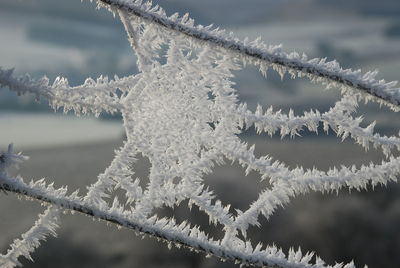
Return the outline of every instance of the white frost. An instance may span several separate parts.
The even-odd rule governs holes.
[[[70,87],[66,79],[60,77],[51,86],[46,78],[36,81],[27,76],[19,78],[13,76],[12,71],[0,69],[0,85],[6,86],[20,94],[32,93],[48,99],[54,108],[62,107],[79,113],[122,112],[127,140],[105,172],[99,175],[98,181],[89,187],[86,196],[67,195],[67,188],[55,189],[42,180],[25,184],[21,178],[10,178],[5,171],[0,178],[3,188],[35,198],[39,198],[57,206],[77,211],[164,239],[171,243],[182,245],[240,263],[260,266],[304,268],[335,267],[354,267],[353,263],[328,266],[318,257],[313,261],[313,254],[291,249],[287,255],[275,246],[264,247],[260,244],[254,247],[251,242],[241,238],[240,232],[245,236],[250,225],[259,225],[258,216],[270,217],[278,206],[287,204],[293,197],[313,191],[330,192],[345,188],[361,190],[370,185],[385,184],[396,179],[400,172],[400,158],[394,156],[400,149],[400,140],[398,136],[387,137],[374,132],[374,122],[366,127],[361,127],[362,119],[353,116],[359,101],[374,100],[399,112],[400,90],[395,83],[375,79],[377,73],[343,70],[336,61],[328,62],[324,59],[308,59],[306,55],[283,52],[280,46],[267,46],[259,40],[243,41],[210,26],[196,26],[187,14],[180,18],[177,14],[168,17],[161,8],[152,6],[151,2],[115,0],[100,0],[99,2],[120,16],[132,47],[138,55],[139,74],[124,78],[88,80],[80,87]],[[331,128],[341,140],[349,137],[366,149],[371,145],[382,150],[387,157],[380,165],[332,168],[326,172],[317,169],[305,170],[301,167],[291,169],[267,156],[256,157],[253,148],[241,141],[237,135],[253,125],[258,132],[295,136],[305,128],[315,132],[320,124],[326,131]],[[234,70],[240,70],[246,64],[257,65],[263,74],[271,67],[282,76],[288,73],[293,77],[307,77],[314,82],[340,89],[344,96],[328,112],[310,111],[299,116],[291,109],[288,114],[259,107],[253,112],[248,110],[246,104],[240,104],[232,80]],[[272,186],[263,190],[246,211],[231,210],[230,205],[221,202],[203,182],[204,175],[211,172],[214,165],[221,164],[224,158],[238,162],[249,172],[253,170],[259,172],[261,178],[269,178]],[[223,239],[215,241],[197,227],[185,223],[177,224],[173,218],[157,218],[156,209],[165,206],[174,207],[186,200],[209,215],[210,222],[222,224],[225,235]],[[142,188],[139,179],[134,179],[135,156],[140,153],[151,162],[149,184]],[[117,188],[125,191],[128,202],[123,205],[116,197],[110,205],[109,199]],[[53,226],[44,220],[32,228]],[[4,153],[2,159],[10,159]],[[16,259],[2,256],[10,261]]]

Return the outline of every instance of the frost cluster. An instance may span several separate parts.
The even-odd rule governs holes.
[[[51,84],[47,78],[35,80],[27,76],[15,77],[12,70],[0,69],[0,84],[20,94],[31,93],[48,100],[55,109],[62,107],[66,111],[73,110],[77,115],[122,112],[127,139],[116,155],[111,164],[82,197],[77,191],[68,195],[66,187],[57,189],[42,180],[26,183],[19,177],[13,178],[8,174],[7,167],[25,159],[10,150],[0,155],[0,184],[2,189],[50,203],[49,207],[30,230],[12,244],[7,254],[0,256],[2,267],[15,267],[21,255],[29,258],[29,254],[46,235],[53,234],[58,222],[59,209],[70,209],[154,236],[176,245],[189,247],[225,259],[231,259],[243,264],[273,267],[346,267],[354,267],[354,263],[327,265],[312,253],[291,250],[286,254],[275,246],[265,246],[246,240],[246,232],[251,225],[259,225],[260,216],[269,218],[279,206],[287,204],[295,196],[313,191],[330,192],[344,188],[360,190],[370,185],[385,184],[389,181],[395,181],[400,172],[400,158],[393,155],[400,150],[400,136],[387,137],[374,132],[375,122],[363,128],[362,118],[353,116],[360,101],[375,101],[391,108],[395,113],[400,110],[400,90],[395,83],[376,79],[377,72],[364,73],[341,68],[336,61],[328,62],[324,59],[311,59],[297,53],[285,53],[280,46],[267,46],[260,40],[238,40],[233,34],[208,26],[195,25],[188,15],[179,18],[178,13],[168,17],[160,7],[138,0],[100,0],[98,5],[106,7],[121,18],[131,45],[138,58],[139,74],[126,77],[87,79],[83,85],[71,88],[66,78],[58,78]],[[380,164],[334,168],[327,171],[299,168],[292,169],[268,156],[256,157],[254,150],[237,136],[250,127],[255,127],[258,133],[276,134],[294,137],[305,129],[315,132],[321,124],[325,131],[332,130],[342,139],[350,138],[367,150],[371,146],[381,149],[387,158]],[[343,96],[331,109],[324,113],[314,110],[298,114],[291,110],[287,114],[260,106],[254,111],[249,110],[245,103],[240,103],[232,80],[234,72],[249,64],[257,66],[264,75],[270,67],[282,75],[288,72],[291,77],[305,77],[328,88],[339,88]],[[261,180],[268,179],[270,184],[245,211],[235,210],[221,200],[204,184],[203,177],[224,160],[240,163],[246,170],[259,172]],[[178,223],[172,218],[159,218],[154,211],[161,207],[176,207],[183,201],[204,211],[212,223],[223,225],[224,237],[216,241],[198,227],[185,222]],[[135,158],[139,153],[149,159],[151,165],[148,184],[142,189],[139,178],[135,178]],[[124,190],[128,202],[122,205],[116,196],[112,204],[108,201],[116,190]]]

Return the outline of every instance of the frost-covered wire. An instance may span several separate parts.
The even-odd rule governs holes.
[[[264,132],[271,136],[278,132],[282,138],[289,135],[293,138],[301,134],[301,131],[305,128],[312,132],[318,133],[318,127],[323,124],[323,128],[327,133],[330,128],[343,140],[350,136],[356,143],[368,150],[371,143],[375,149],[380,147],[385,155],[388,157],[393,149],[400,150],[400,136],[387,136],[374,133],[375,121],[366,127],[362,127],[363,117],[354,118],[351,114],[355,111],[358,105],[357,96],[345,94],[340,101],[337,102],[334,107],[330,108],[327,112],[321,113],[317,110],[312,110],[305,112],[302,116],[295,115],[291,108],[287,115],[280,110],[274,112],[272,106],[263,111],[262,105],[258,105],[255,112],[248,110],[246,103],[240,105],[231,113],[236,116],[242,127],[248,128],[254,126],[258,134]]]
[[[97,0],[100,6],[110,7],[113,12],[117,10],[131,14],[151,24],[155,24],[170,30],[174,31],[201,42],[221,47],[237,55],[242,56],[245,62],[250,62],[258,66],[262,73],[266,73],[267,69],[271,67],[277,71],[283,76],[287,71],[291,76],[307,77],[316,82],[325,84],[327,88],[334,87],[338,87],[345,91],[356,89],[366,100],[374,99],[383,104],[387,105],[396,111],[399,111],[400,101],[400,88],[396,87],[398,81],[388,82],[376,79],[377,71],[368,72],[363,74],[360,70],[342,69],[336,61],[327,62],[326,59],[320,59],[318,58],[310,59],[303,53],[301,56],[298,52],[288,53],[282,51],[281,46],[269,46],[263,43],[259,38],[253,41],[247,39],[243,41],[237,38],[231,33],[228,34],[224,31],[217,28],[214,29],[210,26],[194,25],[194,21],[185,14],[182,18],[175,14],[171,16],[167,16],[164,10],[158,6],[152,6],[151,2],[139,0]]]
[[[9,268],[17,266],[22,266],[18,259],[22,256],[32,261],[31,254],[40,244],[40,240],[45,240],[48,235],[56,236],[55,230],[58,226],[59,222],[59,208],[56,206],[50,206],[44,213],[40,215],[38,220],[35,223],[33,227],[21,236],[21,239],[17,239],[11,244],[9,249],[5,255],[0,255],[0,267]],[[2,187],[4,182],[10,181],[8,171],[10,167],[19,165],[23,161],[29,159],[21,154],[15,154],[13,150],[13,145],[9,144],[8,151],[0,154],[0,189],[8,190]],[[19,177],[17,180],[21,180]]]
[[[34,226],[28,231],[22,235],[21,239],[17,239],[11,244],[10,248],[5,255],[0,255],[0,267],[6,268],[10,268],[23,265],[17,260],[21,256],[33,261],[30,254],[36,248],[40,245],[40,240],[45,240],[48,235],[56,236],[55,230],[58,226],[60,212],[58,207],[49,207],[44,213],[40,215]]]
[[[0,68],[0,86],[6,87],[20,95],[31,93],[38,99],[41,97],[45,98],[54,109],[58,109],[63,106],[64,112],[68,112],[69,110],[73,110],[75,114],[86,113],[92,113],[98,116],[101,112],[114,113],[118,111],[123,107],[120,103],[120,97],[128,92],[135,83],[135,76],[131,76],[120,78],[116,76],[114,80],[110,80],[106,77],[102,76],[95,80],[90,78],[86,79],[83,85],[74,87],[70,86],[66,78],[58,77],[51,85],[48,77],[43,77],[38,80],[34,80],[28,75],[17,77],[13,75],[14,69],[7,70]]]
[[[168,244],[179,247],[184,246],[196,251],[211,254],[223,260],[233,260],[238,263],[248,265],[275,267],[316,268],[347,268],[354,267],[353,263],[346,264],[326,265],[318,256],[313,264],[314,253],[303,254],[300,249],[296,251],[291,249],[287,255],[280,249],[275,246],[264,247],[261,243],[253,247],[251,243],[236,239],[230,243],[224,245],[218,240],[214,240],[210,238],[196,226],[190,226],[187,222],[178,223],[172,219],[152,217],[146,218],[133,217],[119,206],[118,202],[114,202],[112,207],[100,209],[96,206],[85,204],[75,191],[72,195],[66,195],[66,187],[55,189],[41,180],[27,184],[23,182],[22,178],[12,178],[0,177],[0,190],[12,192],[50,204],[64,210],[68,210],[77,212],[106,221],[110,223],[137,231],[142,235],[148,235],[160,239]],[[27,233],[23,235],[23,240],[16,240],[7,255],[0,257],[0,263],[6,267],[13,267],[20,264],[15,257],[17,252],[29,258],[29,251],[38,245],[38,239],[43,239],[47,233],[53,234],[56,227],[55,221],[58,217],[58,210],[54,207],[47,210]]]

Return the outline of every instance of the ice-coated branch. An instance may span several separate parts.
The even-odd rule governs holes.
[[[258,39],[252,42],[239,40],[231,34],[227,34],[223,31],[200,25],[194,27],[194,22],[186,15],[180,18],[175,14],[169,17],[165,13],[162,9],[157,6],[153,7],[151,3],[146,1],[143,5],[142,0],[96,0],[100,5],[107,6],[131,14],[140,18],[149,23],[153,23],[172,31],[178,32],[192,39],[219,47],[228,50],[241,57],[247,62],[252,62],[258,66],[264,74],[269,66],[276,70],[282,75],[287,71],[293,76],[307,76],[313,81],[322,83],[329,87],[338,87],[344,90],[357,89],[367,100],[373,97],[381,103],[388,105],[394,110],[399,111],[400,101],[400,88],[396,87],[398,81],[390,82],[375,79],[377,72],[368,72],[364,74],[360,70],[354,71],[350,69],[342,69],[336,61],[328,62],[324,59],[317,58],[309,60],[305,54],[301,55],[295,52],[289,54],[283,51],[280,46],[267,46]]]

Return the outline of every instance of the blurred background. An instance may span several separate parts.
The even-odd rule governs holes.
[[[326,57],[330,60],[336,59],[346,68],[369,70],[380,69],[380,77],[389,81],[398,80],[400,72],[400,2],[396,0],[355,0],[351,1],[305,0],[217,0],[156,0],[169,14],[189,12],[197,23],[218,25],[234,32],[239,36],[253,38],[260,36],[268,44],[282,44],[285,51],[305,52],[311,57]],[[120,77],[137,72],[135,55],[131,50],[120,21],[104,10],[97,10],[89,1],[71,0],[1,0],[0,5],[0,67],[15,68],[16,74],[29,73],[36,78],[46,75],[52,80],[58,76],[68,77],[71,85],[79,85],[85,78],[106,75]],[[278,210],[269,221],[262,219],[262,228],[252,228],[249,233],[250,239],[280,246],[287,251],[290,246],[300,247],[305,251],[314,251],[329,263],[354,261],[361,268],[365,263],[372,267],[400,267],[400,187],[391,182],[387,187],[378,187],[373,191],[349,194],[346,190],[336,195],[311,194],[299,197],[284,209]],[[71,190],[82,188],[81,193],[112,160],[114,151],[123,141],[123,129],[119,115],[102,115],[99,119],[88,116],[78,118],[51,110],[43,99],[39,104],[30,95],[19,97],[3,88],[0,92],[0,149],[5,150],[9,142],[14,142],[16,149],[31,157],[17,172],[27,179],[45,177],[59,186],[68,184]],[[57,239],[51,238],[33,254],[34,263],[23,260],[24,267],[234,267],[233,263],[222,263],[214,258],[207,259],[201,254],[195,254],[185,250],[168,250],[166,246],[150,238],[142,240],[129,231],[117,229],[79,215],[65,215]],[[256,144],[256,154],[268,154],[292,167],[302,165],[307,168],[315,166],[324,170],[334,166],[355,164],[378,163],[384,158],[380,152],[372,149],[366,152],[348,140],[342,142],[333,135],[302,133],[302,138],[290,139],[255,135],[254,130],[250,129],[240,137],[251,144]],[[246,101],[252,109],[259,103],[265,107],[271,106],[286,111],[291,107],[299,114],[311,108],[326,112],[340,96],[334,88],[328,91],[303,79],[280,79],[278,74],[269,71],[267,80],[253,68],[247,67],[236,74],[235,80],[241,101]],[[236,165],[227,164],[218,167],[204,179],[222,201],[244,210],[265,186],[254,172],[244,178],[244,171]],[[15,196],[2,193],[0,197],[0,228],[0,251],[5,253],[10,243],[33,224],[42,208],[34,202],[20,200]],[[364,114],[366,125],[376,119],[378,132],[388,135],[398,134],[400,124],[399,115],[373,104],[360,105],[359,114]],[[208,227],[208,218],[196,209],[189,211],[183,204],[174,211],[165,209],[158,212],[163,215],[174,215],[180,221],[186,219],[207,229],[216,237],[221,237],[220,226]],[[149,168],[149,162],[142,158],[136,166],[137,175],[145,178]]]

